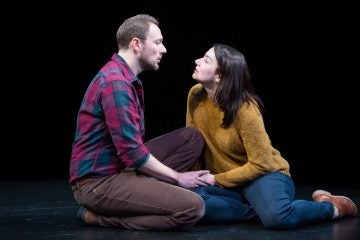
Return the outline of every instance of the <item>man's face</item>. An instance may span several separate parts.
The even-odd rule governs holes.
[[[159,69],[159,64],[162,57],[167,51],[164,45],[163,44],[163,37],[159,28],[159,27],[152,23],[150,23],[150,26],[149,31],[147,37],[145,41],[142,41],[143,48],[140,54],[139,60],[141,68],[144,70],[151,70],[149,69],[155,70],[155,71]]]

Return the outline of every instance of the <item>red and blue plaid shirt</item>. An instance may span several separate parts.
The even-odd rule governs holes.
[[[149,159],[149,152],[143,143],[145,130],[144,121],[144,95],[142,83],[132,72],[130,68],[124,60],[118,54],[114,54],[109,62],[99,71],[90,84],[87,90],[79,110],[77,121],[77,127],[73,144],[70,165],[70,183],[78,179],[85,177],[93,177],[110,175],[118,172],[126,167],[137,168],[143,165]]]

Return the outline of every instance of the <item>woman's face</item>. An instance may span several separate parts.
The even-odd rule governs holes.
[[[214,48],[210,48],[205,54],[204,57],[195,60],[196,67],[192,75],[192,78],[200,83],[215,83],[219,76],[217,73],[218,65],[218,63],[215,56]]]

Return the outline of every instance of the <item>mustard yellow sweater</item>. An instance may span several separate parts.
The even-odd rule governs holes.
[[[205,153],[205,161],[206,167],[215,177],[216,184],[225,187],[233,187],[246,183],[270,172],[278,171],[290,176],[289,165],[287,161],[281,156],[280,152],[273,147],[265,128],[262,116],[255,104],[245,104],[239,108],[236,118],[233,123],[229,127],[225,129],[221,126],[224,115],[217,104],[210,99],[206,97],[200,101],[194,94],[201,90],[201,85],[198,84],[192,87],[188,95],[186,122],[186,126],[197,128],[202,134],[206,142]]]

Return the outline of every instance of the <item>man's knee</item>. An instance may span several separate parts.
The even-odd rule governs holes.
[[[200,132],[196,129],[191,127],[185,127],[183,133],[183,137],[186,138],[191,145],[196,145],[197,148],[202,149],[204,145],[204,141],[202,136]]]
[[[192,197],[184,201],[184,205],[183,210],[179,211],[181,212],[176,213],[176,219],[179,225],[179,227],[188,227],[192,226],[202,219],[205,213],[205,204],[202,198],[198,195],[194,193],[193,193]]]

